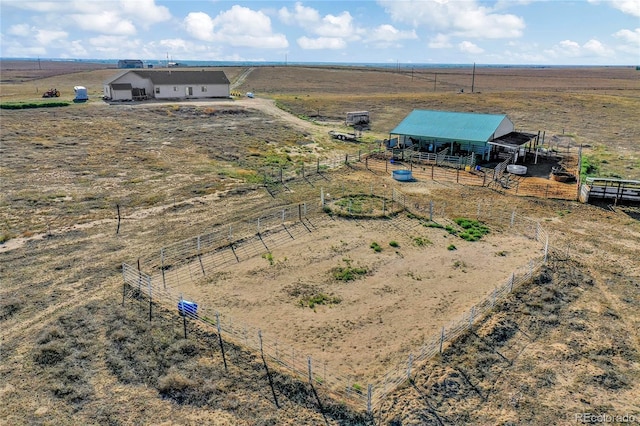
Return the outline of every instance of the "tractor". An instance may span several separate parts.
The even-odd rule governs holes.
[[[52,88],[48,90],[42,95],[43,98],[60,97],[60,93],[57,89],[53,88]]]

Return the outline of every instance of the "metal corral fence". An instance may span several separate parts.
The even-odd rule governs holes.
[[[460,318],[443,327],[439,333],[426,340],[423,345],[403,355],[404,361],[389,370],[375,381],[365,386],[333,369],[328,371],[325,363],[299,351],[295,347],[278,341],[277,337],[222,315],[214,308],[198,301],[197,311],[183,310],[186,336],[186,319],[217,331],[223,355],[222,337],[255,351],[260,351],[264,358],[276,363],[300,377],[322,387],[326,392],[339,399],[371,412],[382,403],[393,390],[410,378],[418,363],[428,360],[472,327],[474,323],[490,312],[494,306],[516,288],[531,279],[547,260],[549,245],[548,234],[538,223],[516,213],[490,204],[479,203],[474,211],[459,211],[457,205],[429,202],[393,189],[390,196],[394,204],[401,205],[409,214],[396,215],[393,222],[400,228],[432,221],[444,225],[454,223],[448,218],[463,217],[474,217],[493,228],[523,235],[540,243],[543,248],[542,254],[514,272]],[[273,209],[253,218],[219,227],[209,233],[185,240],[164,248],[158,254],[144,259],[143,267],[123,264],[123,304],[127,287],[137,290],[137,294],[149,298],[150,316],[153,303],[177,310],[180,303],[194,300],[174,290],[181,283],[199,279],[223,265],[236,263],[269,251],[271,247],[286,244],[301,233],[311,233],[326,221],[334,220],[323,210],[324,199]]]

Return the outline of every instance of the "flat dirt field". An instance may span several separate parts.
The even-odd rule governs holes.
[[[393,181],[383,161],[374,171],[365,168],[362,161],[340,168],[343,159],[376,146],[413,108],[507,114],[518,130],[541,133],[547,145],[575,155],[582,146],[584,175],[640,179],[640,72],[631,67],[521,68],[478,67],[471,93],[471,68],[409,69],[286,67],[224,68],[235,92],[256,92],[257,98],[109,104],[102,100],[102,83],[120,71],[107,65],[70,62],[2,61],[1,105],[67,101],[69,106],[0,110],[0,327],[2,331],[0,377],[0,424],[138,424],[289,425],[560,424],[575,424],[575,413],[631,414],[640,419],[640,214],[636,206],[584,205],[569,197],[536,197],[456,183],[455,179],[431,179],[426,171],[413,183]],[[215,332],[188,324],[188,340],[174,306],[153,305],[151,322],[148,301],[123,296],[122,264],[141,260],[141,271],[157,274],[160,249],[235,224],[250,224],[264,213],[300,203],[319,203],[321,191],[335,206],[345,196],[402,190],[427,216],[430,201],[436,206],[434,221],[447,225],[457,216],[476,220],[498,212],[538,222],[549,234],[549,263],[439,356],[412,366],[412,379],[393,391],[367,414],[364,406],[349,406],[319,385],[313,388],[270,360],[267,371],[259,353],[242,348],[241,342],[226,341],[225,365]],[[317,213],[309,219],[313,229],[291,228],[291,235],[260,249],[231,265],[220,266],[170,286],[238,323],[263,330],[265,336],[319,360],[330,374],[346,375],[363,387],[406,359],[407,351],[417,347],[543,253],[544,244],[510,231],[505,218],[478,241],[468,242],[440,228],[426,227],[403,211],[390,219],[349,219]],[[340,142],[327,135],[329,130],[349,130],[342,125],[346,111],[370,110],[373,126],[355,142]],[[74,85],[86,85],[91,99],[87,103],[72,104]],[[42,99],[42,91],[55,87],[63,94],[58,100]],[[336,160],[319,173],[313,166]],[[355,279],[343,280],[347,268]]]
[[[320,218],[311,222],[315,227],[311,233],[301,229],[290,240],[271,250],[269,258],[265,255],[216,269],[212,275],[198,280],[197,264],[192,266],[196,280],[189,284],[172,286],[173,293],[188,295],[199,303],[215,307],[224,321],[261,329],[265,336],[316,360],[318,364],[350,376],[357,383],[369,383],[406,358],[408,351],[420,347],[425,340],[438,334],[441,327],[458,318],[496,287],[508,281],[513,272],[525,273],[529,261],[543,257],[543,243],[505,231],[493,232],[478,241],[470,242],[451,235],[445,229],[427,228],[416,220],[332,220]],[[348,267],[363,269],[365,273],[349,282],[335,278],[336,269]],[[327,300],[311,306],[308,300],[323,294]],[[371,249],[371,243],[379,243],[380,251]],[[264,237],[266,244],[270,246],[269,237]]]

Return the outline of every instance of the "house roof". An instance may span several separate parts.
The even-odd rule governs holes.
[[[485,114],[424,110],[413,110],[397,127],[390,132],[391,134],[413,136],[462,141],[471,141],[486,142],[490,140],[502,122],[509,118],[505,115]]]
[[[201,69],[199,70],[143,70],[145,71],[135,70],[131,71],[145,78],[149,78],[155,85],[185,84],[230,84],[224,71],[218,71]]]
[[[153,70],[129,69],[118,74],[113,78],[104,82],[104,84],[112,84],[123,76],[129,73],[134,73],[143,78],[151,80],[154,85],[168,85],[191,84],[197,85],[200,84],[231,84],[223,71],[219,70],[208,70],[203,68],[196,70],[181,70],[171,69]]]

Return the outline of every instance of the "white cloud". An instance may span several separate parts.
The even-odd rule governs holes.
[[[640,28],[636,28],[635,30],[631,30],[625,29],[619,31],[614,34],[615,37],[619,38],[628,43],[635,44],[640,46]]]
[[[17,25],[12,25],[7,31],[7,33],[13,35],[21,37],[26,37],[30,35],[31,35],[31,29],[29,25],[25,24],[15,24]]]
[[[601,43],[600,41],[592,39],[586,42],[583,46],[584,52],[587,54],[593,55],[601,57],[609,57],[613,56],[614,52],[609,48]]]
[[[67,38],[68,33],[64,31],[48,30],[40,29],[36,31],[35,38],[38,43],[45,46],[57,43]]]
[[[139,23],[142,27],[147,28],[154,24],[167,21],[171,19],[171,14],[168,8],[156,5],[154,0],[138,0],[134,1],[126,0],[121,0],[120,4],[124,15],[129,16],[140,16],[140,19],[135,22]]]
[[[203,12],[191,12],[184,18],[184,24],[187,32],[193,37],[199,40],[206,41],[214,41],[214,25],[213,21],[209,15]]]
[[[449,36],[439,33],[433,38],[427,44],[429,48],[440,49],[447,48],[451,48],[452,46]]]
[[[458,49],[462,52],[470,54],[480,54],[484,52],[484,49],[481,48],[475,44],[471,42],[467,41],[462,42],[458,44]]]
[[[314,50],[325,49],[334,49],[332,50],[342,49],[346,47],[346,43],[342,38],[327,37],[311,38],[305,37],[301,37],[296,41],[300,47],[304,49]]]
[[[513,38],[522,36],[525,24],[522,18],[512,14],[495,13],[495,10],[481,5],[475,0],[448,1],[444,0],[431,1],[415,0],[398,1],[388,0],[379,0],[379,4],[381,4],[395,21],[405,23],[416,27],[425,26],[430,29],[446,32],[459,37],[472,38]]]
[[[614,51],[597,40],[593,39],[582,45],[572,40],[564,40],[544,52],[552,58],[583,58],[587,59],[600,58],[608,58],[614,56]]]
[[[314,33],[322,37],[350,37],[355,33],[355,29],[353,25],[353,19],[351,15],[347,10],[336,16],[330,14],[323,17],[319,25],[313,29]]]
[[[136,35],[136,28],[131,20],[123,18],[120,14],[115,11],[106,10],[101,12],[91,13],[71,14],[70,17],[80,29],[106,34],[131,35]]]
[[[603,3],[610,5],[614,8],[619,10],[626,14],[638,17],[640,17],[640,1],[636,0],[607,0]],[[587,0],[591,3],[598,4],[604,1],[601,0]]]
[[[184,21],[187,32],[200,41],[220,42],[239,47],[274,48],[288,48],[288,41],[284,35],[272,32],[270,18],[261,11],[257,11],[235,4],[231,9],[221,12],[214,19],[203,12],[190,13]]]
[[[414,30],[408,31],[402,31],[389,24],[384,24],[366,32],[365,41],[374,43],[377,47],[388,47],[399,44],[396,42],[407,39],[416,39],[418,38]]]
[[[309,25],[314,24],[320,21],[320,15],[318,11],[312,8],[304,6],[299,2],[297,2],[294,7],[293,11],[289,11],[285,6],[278,11],[278,15],[281,21],[289,25],[296,24],[303,27],[307,27]]]

